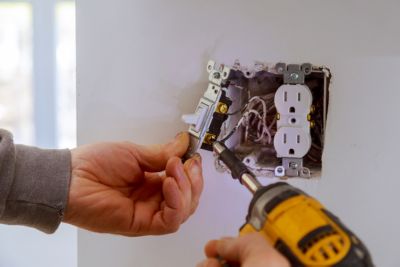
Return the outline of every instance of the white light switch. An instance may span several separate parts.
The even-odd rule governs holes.
[[[205,117],[207,113],[207,107],[203,106],[199,106],[195,113],[193,114],[186,114],[182,116],[182,121],[193,126],[194,127],[196,132],[198,132],[201,128],[201,126]]]

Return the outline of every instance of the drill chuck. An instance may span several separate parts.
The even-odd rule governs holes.
[[[213,146],[214,150],[217,154],[219,158],[228,168],[231,172],[232,177],[239,180],[248,190],[254,194],[258,189],[262,187],[262,186],[259,182],[254,175],[239,158],[221,142],[215,142]]]

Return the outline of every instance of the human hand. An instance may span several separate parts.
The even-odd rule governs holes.
[[[250,267],[288,267],[290,266],[287,260],[276,250],[269,244],[261,234],[257,233],[253,233],[235,238],[225,238],[218,240],[213,240],[208,242],[205,248],[205,252],[208,259],[205,260],[197,265],[197,267],[220,267],[221,265],[217,258],[220,257],[230,263],[237,264],[233,266]]]
[[[180,157],[184,155],[189,145],[189,137],[187,133],[181,133],[172,142],[163,145],[143,146],[128,142],[112,143],[101,143],[79,147],[72,150],[72,175],[68,202],[63,221],[91,231],[118,234],[129,236],[156,235],[175,232],[179,227],[196,209],[203,186],[203,182],[200,156],[198,155],[188,160],[183,164]]]

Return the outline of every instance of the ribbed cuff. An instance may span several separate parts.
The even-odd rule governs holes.
[[[58,227],[62,220],[63,214],[67,204],[71,172],[71,154],[69,150],[47,150],[19,145],[15,145],[15,163],[13,183],[5,205],[5,209],[1,217],[1,222],[7,224],[24,225],[36,228],[46,233],[53,233]]]
[[[4,212],[8,196],[11,189],[14,177],[15,163],[15,149],[12,137],[12,135],[7,131],[0,129],[0,222],[2,222],[1,218]]]

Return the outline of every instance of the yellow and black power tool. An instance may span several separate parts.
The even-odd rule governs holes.
[[[329,266],[369,267],[374,266],[369,252],[360,239],[341,223],[339,219],[331,213],[316,200],[300,190],[286,183],[280,182],[266,186],[262,186],[254,175],[223,143],[215,142],[213,147],[220,160],[230,169],[233,178],[237,179],[255,195],[251,202],[245,225],[240,229],[240,234],[259,232],[279,251],[285,256],[294,267],[305,266],[316,266],[320,267]]]

